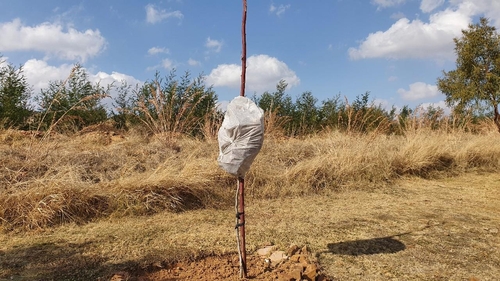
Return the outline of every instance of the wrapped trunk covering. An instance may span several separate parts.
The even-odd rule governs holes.
[[[228,104],[224,119],[218,134],[218,139],[220,152],[218,158],[218,165],[227,172],[238,177],[243,177],[250,167],[253,161],[261,149],[263,142],[264,129],[263,110],[256,105],[253,101],[245,97],[238,96]]]

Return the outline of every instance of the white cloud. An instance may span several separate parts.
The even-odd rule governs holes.
[[[248,91],[255,92],[271,91],[275,89],[277,83],[282,79],[286,80],[290,88],[300,83],[300,80],[297,76],[284,62],[280,61],[276,58],[265,55],[254,55],[247,58],[246,88]],[[224,87],[239,88],[240,86],[241,66],[236,64],[223,64],[215,68],[211,72],[207,77],[207,85],[211,84],[216,87]]]
[[[33,86],[33,92],[35,96],[40,94],[40,89],[47,89],[50,82],[65,81],[69,76],[74,65],[70,64],[64,64],[57,66],[49,65],[46,61],[34,59],[30,59],[23,66],[25,76],[29,85]],[[87,70],[88,80],[93,84],[98,83],[105,88],[109,85],[121,86],[123,81],[134,88],[137,85],[141,86],[143,82],[137,79],[132,76],[117,72],[114,71],[110,74],[101,71],[94,74]],[[110,94],[112,98],[117,97],[118,93],[114,88],[111,88]],[[112,103],[111,99],[107,98],[103,101],[106,106],[111,107]]]
[[[453,38],[460,37],[462,29],[467,29],[473,18],[479,16],[487,16],[496,27],[500,29],[500,1],[496,0],[449,0],[446,8],[430,15],[428,23],[418,19],[410,21],[406,18],[402,18],[395,22],[388,30],[371,33],[362,41],[358,47],[349,49],[349,55],[351,59],[384,58],[400,59],[405,58],[431,58],[439,60],[451,60],[455,59]],[[431,12],[443,5],[447,1],[441,0],[422,0],[420,7],[424,12]],[[400,0],[377,0],[371,2],[382,7],[386,7],[404,2]]]
[[[197,66],[201,65],[201,62],[193,59],[191,58],[189,58],[188,63],[190,66]]]
[[[169,18],[176,18],[180,20],[183,19],[184,15],[180,11],[176,10],[177,11],[168,12],[165,10],[161,10],[157,9],[154,5],[150,4],[149,4],[145,7],[146,13],[146,22],[153,24],[157,23]]]
[[[440,6],[444,4],[445,0],[422,0],[421,4],[420,5],[420,9],[423,11],[421,12],[427,13],[431,12]]]
[[[168,48],[153,47],[149,49],[148,52],[149,55],[155,55],[161,53],[169,54],[170,52]]]
[[[448,115],[452,113],[452,108],[448,107],[445,101],[443,100],[444,101],[425,103],[423,103],[418,106],[418,109],[425,110],[427,110],[429,107],[436,108],[434,109],[439,108],[443,109],[444,113],[444,114]]]
[[[220,52],[223,45],[223,42],[221,41],[215,40],[208,37],[206,41],[205,46],[211,50],[218,53],[219,52]]]
[[[388,79],[389,82],[392,82],[398,80],[398,77],[396,76],[390,76]]]
[[[274,13],[276,13],[277,16],[282,16],[286,11],[286,10],[290,9],[291,5],[290,4],[284,5],[282,4],[277,7],[273,4],[272,3],[269,9],[269,12]]]
[[[93,82],[94,83],[100,83],[101,86],[105,87],[109,85],[113,84],[117,86],[121,85],[122,82],[124,82],[131,86],[134,86],[138,84],[139,86],[143,84],[144,83],[137,79],[132,76],[114,71],[110,74],[101,71],[96,74],[89,74],[89,81]]]
[[[446,10],[431,15],[429,23],[425,23],[418,19],[411,21],[406,18],[402,18],[392,25],[387,31],[372,33],[362,42],[358,48],[349,48],[349,55],[351,59],[380,58],[390,58],[394,59],[409,58],[425,58],[446,59],[451,60],[455,57],[453,51],[454,45],[453,38],[461,36],[461,29],[466,29],[472,18],[461,10],[446,9]]]
[[[116,86],[111,88],[109,93],[110,97],[104,99],[103,102],[108,108],[113,108],[113,103],[112,99],[118,97],[119,92],[115,89],[123,84],[124,82],[133,89],[137,86],[143,85],[143,82],[137,79],[132,76],[117,72],[114,71],[110,74],[101,71],[96,74],[89,73],[89,81],[95,84],[99,83],[100,86],[105,88],[109,85]]]
[[[485,17],[490,19],[492,24],[493,24],[498,28],[500,28],[500,1],[496,0],[450,0],[451,4],[457,6],[463,12],[472,15],[470,16],[484,15]]]
[[[162,60],[161,66],[166,69],[169,70],[173,69],[175,66],[174,62],[170,59],[167,58]]]
[[[155,71],[159,69],[159,68],[163,68],[167,70],[171,70],[175,68],[176,67],[176,63],[172,60],[168,58],[164,58],[159,65],[151,66],[146,68],[147,71]]]
[[[64,64],[57,66],[49,65],[46,61],[34,59],[30,59],[23,66],[25,76],[29,85],[33,86],[33,92],[35,96],[40,94],[40,90],[49,88],[49,82],[65,81],[69,76],[74,65],[70,64]],[[86,70],[88,75],[88,80],[93,83],[98,83],[105,88],[110,85],[120,86],[124,82],[133,87],[144,84],[139,80],[129,75],[113,71],[111,74],[103,72],[99,72],[96,74],[90,73],[90,71]],[[110,92],[111,97],[114,98],[117,96],[118,92],[112,88]],[[108,98],[103,101],[110,108],[113,102]]]
[[[372,0],[371,3],[379,7],[378,8],[378,9],[390,7],[402,4],[406,2],[406,0]]]
[[[66,80],[69,76],[74,65],[70,64],[63,64],[56,66],[49,65],[46,61],[34,59],[31,59],[24,63],[23,68],[28,84],[33,86],[35,93],[39,93],[41,89],[45,89],[49,87],[49,82],[62,81]],[[131,76],[117,72],[113,72],[110,74],[103,72],[99,72],[96,74],[92,74],[87,70],[89,81],[95,83],[101,81],[101,86],[105,86],[115,82],[125,81],[130,85],[141,84],[142,82]]]
[[[383,109],[389,111],[394,107],[398,108],[388,100],[384,99],[377,99],[373,100],[373,106],[379,106]]]
[[[404,90],[406,89],[401,88],[397,91],[404,100],[408,100],[412,101],[422,99],[428,98],[432,98],[438,96],[440,93],[436,85],[431,85],[421,82],[417,82],[410,85],[409,86],[409,90]]]
[[[70,64],[64,64],[57,66],[48,65],[46,61],[34,59],[29,59],[23,66],[24,73],[26,77],[28,84],[32,86],[35,94],[39,93],[41,89],[45,89],[49,87],[49,82],[54,81],[62,81],[66,80],[69,76],[74,65]]]
[[[88,59],[96,56],[106,48],[106,39],[101,35],[99,30],[93,30],[79,31],[71,27],[64,28],[59,24],[46,22],[33,27],[29,26],[24,26],[19,19],[14,19],[12,22],[0,23],[0,52],[11,51],[39,51],[44,53],[49,57],[54,56],[60,59],[71,60],[77,60],[84,62]]]

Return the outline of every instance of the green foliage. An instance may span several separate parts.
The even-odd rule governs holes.
[[[332,98],[328,98],[326,101],[322,101],[322,105],[319,110],[319,114],[321,119],[322,126],[328,127],[332,129],[338,129],[338,124],[342,117],[341,118],[343,110],[344,112],[345,106],[341,99],[340,93]]]
[[[28,84],[24,75],[22,66],[17,68],[10,64],[4,66],[0,66],[0,124],[6,127],[15,126],[13,127],[21,128],[25,127],[28,118],[32,113],[28,102],[31,95],[31,89]],[[2,62],[0,56],[0,65]]]
[[[278,116],[292,116],[295,110],[292,99],[285,91],[288,85],[285,80],[280,80],[276,86],[276,91],[272,93],[264,92],[259,98],[253,97],[256,104],[265,111],[276,112]]]
[[[151,133],[158,134],[167,134],[171,136],[178,134],[187,134],[193,136],[203,136],[203,130],[205,125],[213,116],[217,114],[216,110],[217,96],[211,87],[206,87],[204,83],[204,79],[201,75],[194,79],[191,79],[190,73],[186,72],[178,81],[176,78],[175,69],[163,80],[157,72],[153,81],[146,82],[135,94],[133,110],[134,115],[145,125]]]
[[[285,92],[288,85],[285,80],[280,80],[276,86],[276,91],[271,93],[266,91],[259,97],[254,96],[253,99],[256,104],[266,112],[267,119],[266,130],[271,130],[276,129],[273,127],[279,127],[279,130],[284,131],[289,135],[296,129],[296,125],[293,121],[296,110],[291,97],[287,94]]]
[[[130,85],[125,82],[123,82],[118,86],[114,88],[118,94],[113,100],[113,106],[116,111],[111,111],[112,118],[115,123],[115,126],[120,129],[129,129],[130,126],[138,124],[139,120],[134,113],[135,105],[135,101],[133,94],[139,92],[139,85],[135,85],[135,89]]]
[[[276,91],[272,93],[265,92],[259,97],[254,96],[253,99],[266,113],[266,131],[273,131],[278,125],[283,133],[290,136],[313,134],[318,132],[323,129],[330,129],[353,133],[365,133],[377,130],[389,130],[392,120],[395,119],[395,107],[389,112],[371,102],[370,103],[369,92],[357,97],[353,103],[349,104],[347,100],[343,101],[339,95],[324,101],[318,106],[318,101],[311,92],[307,91],[298,96],[294,102],[285,92],[287,85],[285,81],[281,79],[276,87]]]
[[[351,105],[346,100],[346,102],[343,108],[341,123],[340,121],[338,125],[348,133],[366,133],[376,131],[385,132],[387,131],[394,116],[395,111],[387,112],[379,105],[375,105],[374,101],[370,101],[369,92],[365,92],[362,96],[358,95]]]
[[[316,105],[317,99],[313,96],[311,92],[308,91],[301,94],[297,99],[295,104],[296,114],[295,122],[298,123],[297,126],[300,134],[313,133],[320,129],[320,118],[319,111]]]
[[[462,31],[462,37],[454,39],[457,57],[455,70],[443,73],[443,77],[438,79],[438,87],[446,96],[446,101],[448,105],[454,107],[455,113],[464,115],[467,111],[477,115],[481,115],[486,111],[492,112],[493,118],[500,133],[500,116],[498,106],[500,102],[500,37],[495,27],[489,26],[487,18],[481,18],[479,24],[471,24],[468,29]]]
[[[41,111],[39,123],[42,129],[48,129],[55,128],[60,131],[77,131],[86,126],[97,124],[107,119],[107,113],[105,107],[101,104],[101,100],[107,96],[108,89],[103,88],[98,84],[92,84],[89,80],[86,71],[79,64],[73,68],[72,72],[66,81],[62,81],[50,82],[48,89],[42,89],[40,95],[37,99]]]

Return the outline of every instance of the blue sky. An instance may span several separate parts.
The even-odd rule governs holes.
[[[247,22],[247,96],[273,90],[280,79],[285,79],[289,85],[287,92],[294,98],[308,90],[320,101],[340,95],[351,101],[368,90],[371,98],[386,106],[444,105],[444,96],[437,91],[436,80],[444,71],[455,69],[454,38],[460,36],[463,29],[483,16],[488,17],[492,25],[500,29],[500,0],[347,0],[313,1],[294,0],[256,1],[249,0]],[[64,0],[0,0],[0,53],[8,63],[24,66],[25,74],[35,93],[52,81],[66,79],[73,65],[78,62],[86,68],[92,80],[104,84],[125,80],[131,85],[153,79],[155,70],[166,76],[173,68],[180,75],[189,70],[193,77],[203,74],[208,85],[213,85],[221,101],[228,101],[239,94],[240,73],[242,0],[193,1],[189,0],[143,1],[99,0],[68,1]]]

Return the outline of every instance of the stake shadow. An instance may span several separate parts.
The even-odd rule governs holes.
[[[387,236],[389,237],[384,237],[368,239],[348,241],[335,243],[330,243],[327,245],[328,249],[327,253],[335,254],[340,255],[346,255],[357,256],[364,255],[387,254],[396,253],[405,250],[406,246],[398,240],[394,239],[395,236]]]

